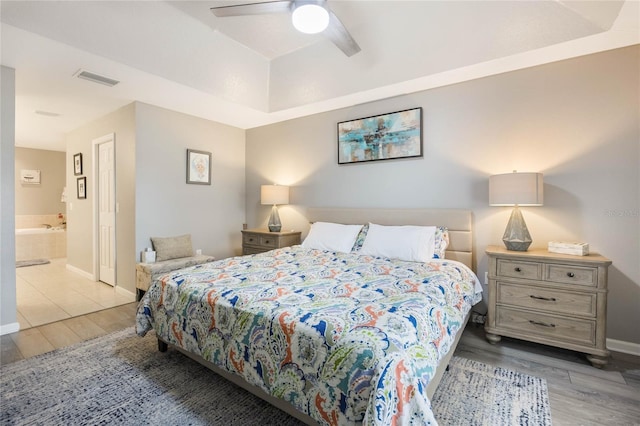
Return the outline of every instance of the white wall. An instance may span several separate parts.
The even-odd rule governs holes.
[[[191,234],[194,248],[219,258],[240,254],[242,225],[245,221],[245,132],[237,128],[141,103],[136,103],[136,253],[151,245],[150,238]],[[186,152],[188,148],[212,153],[212,172],[211,185],[186,184]]]
[[[0,263],[0,334],[4,334],[18,331],[19,327],[17,320],[16,300],[15,247],[15,198],[14,175],[15,115],[15,70],[11,68],[0,66],[0,203]]]
[[[265,225],[270,209],[259,204],[259,188],[262,183],[291,184],[291,205],[280,208],[283,227],[306,230],[305,208],[309,206],[345,207],[466,208],[474,211],[476,263],[478,275],[482,278],[487,269],[486,246],[500,243],[511,209],[488,206],[488,176],[515,170],[545,173],[545,206],[522,209],[534,241],[532,247],[546,247],[549,240],[575,240],[589,242],[592,250],[613,260],[609,278],[608,337],[640,344],[640,261],[640,210],[639,139],[640,47],[635,46],[559,62],[343,109],[249,130],[247,134],[247,219],[250,226]],[[423,108],[424,158],[343,165],[337,165],[336,126],[338,122],[420,106]]]

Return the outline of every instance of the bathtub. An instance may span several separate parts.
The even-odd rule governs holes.
[[[15,229],[16,235],[19,235],[42,234],[46,234],[54,232],[64,232],[63,228],[58,227],[46,228],[42,227],[40,228],[31,228]]]
[[[50,228],[42,228],[26,228],[16,229],[16,260],[24,260],[62,258],[66,257],[66,231],[60,227]]]

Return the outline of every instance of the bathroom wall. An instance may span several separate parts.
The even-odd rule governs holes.
[[[66,206],[61,200],[62,191],[65,186],[65,167],[66,161],[64,152],[16,147],[15,152],[15,215],[53,215],[59,213],[65,213]],[[31,170],[41,170],[41,184],[26,184],[21,182],[21,173],[22,169]]]

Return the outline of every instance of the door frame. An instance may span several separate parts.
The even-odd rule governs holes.
[[[99,217],[99,199],[98,195],[99,181],[99,145],[108,142],[112,141],[114,148],[114,178],[117,183],[117,173],[115,157],[116,149],[116,140],[115,133],[109,133],[92,141],[92,175],[91,192],[93,201],[92,205],[93,213],[93,224],[92,228],[93,240],[93,278],[96,282],[100,280],[100,257],[99,228],[100,224]],[[117,232],[116,232],[115,258],[115,277],[114,288],[118,288],[117,271],[118,273],[117,263],[118,254],[117,251]],[[117,215],[119,210],[117,200],[114,205],[116,216],[116,229],[117,231]],[[116,186],[116,194],[117,192],[117,184]]]

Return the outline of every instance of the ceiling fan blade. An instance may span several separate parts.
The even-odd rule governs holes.
[[[215,16],[220,17],[240,16],[253,15],[277,13],[290,12],[292,0],[286,0],[284,1],[272,1],[257,3],[246,4],[214,7],[210,9]]]
[[[361,48],[353,38],[337,16],[330,10],[329,11],[330,19],[328,28],[323,33],[348,57],[350,57],[359,52],[360,52]]]

